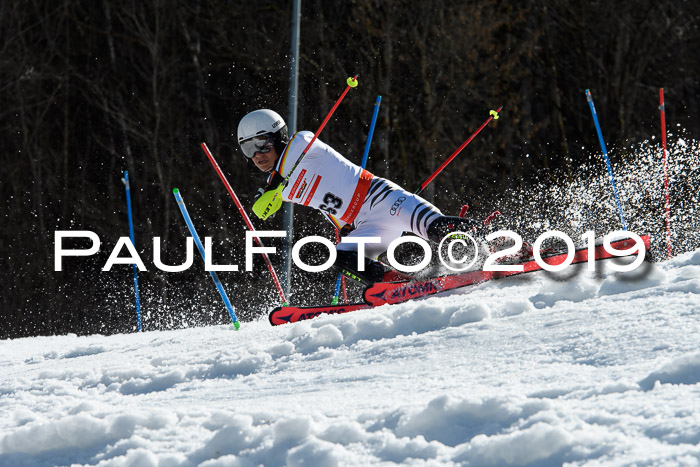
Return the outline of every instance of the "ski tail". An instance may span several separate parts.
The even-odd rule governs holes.
[[[320,306],[281,306],[274,309],[269,313],[269,320],[272,325],[278,325],[310,319],[317,317],[323,314],[340,314],[373,307],[365,303],[357,303],[355,304],[334,305]]]

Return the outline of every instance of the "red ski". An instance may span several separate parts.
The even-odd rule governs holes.
[[[397,304],[413,299],[445,291],[524,273],[542,270],[535,260],[512,266],[522,266],[522,271],[473,271],[419,281],[387,282],[377,283],[367,287],[364,293],[365,303],[360,303],[341,305],[313,306],[284,306],[275,308],[269,315],[270,324],[276,325],[300,321],[314,318],[323,314],[337,314],[372,308],[386,304]],[[566,261],[568,253],[560,253],[541,259],[546,263],[553,266],[559,265]],[[588,248],[575,251],[572,264],[587,262],[589,258]],[[594,247],[594,256],[595,260],[605,259],[615,257],[601,246]],[[634,240],[627,239],[611,242],[611,247],[615,249],[624,249],[634,245]],[[644,234],[641,238],[647,251],[650,247],[650,237]]]
[[[373,306],[365,303],[358,303],[354,304],[337,305],[319,306],[284,306],[275,308],[269,315],[269,320],[272,325],[277,325],[300,321],[314,318],[322,314],[338,314],[345,313],[362,309],[373,308]]]
[[[405,282],[377,283],[367,287],[364,293],[364,300],[374,306],[400,303],[411,299],[488,281],[539,270],[543,269],[534,259],[527,262],[512,266],[522,266],[522,270],[500,271],[474,271],[451,275],[438,277],[421,281],[411,282]],[[566,261],[568,253],[560,253],[541,259],[545,263],[554,266],[560,265]],[[607,251],[602,245],[594,247],[594,260],[611,258],[616,257]],[[585,262],[589,260],[588,248],[575,251],[572,264]],[[611,242],[612,249],[625,249],[634,245],[634,241],[629,239]],[[650,249],[650,236],[641,236],[646,250]]]

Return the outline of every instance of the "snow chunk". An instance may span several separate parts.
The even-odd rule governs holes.
[[[348,421],[331,425],[322,433],[318,437],[329,442],[346,445],[353,443],[361,442],[367,439],[367,434],[359,423],[352,421]]]
[[[261,455],[260,459],[256,459],[256,463],[261,463],[264,465],[284,465],[287,460],[287,456],[294,448],[311,440],[312,427],[311,420],[305,417],[298,417],[294,418],[284,419],[279,420],[272,426],[273,440],[272,446]],[[302,462],[304,455],[326,457],[327,451],[323,446],[314,455],[315,447],[312,445],[295,456],[295,461]],[[308,465],[324,465],[312,463]]]
[[[277,358],[287,356],[293,355],[295,349],[294,345],[290,342],[285,342],[271,347],[269,350],[270,355]]]
[[[261,442],[265,430],[258,427],[254,427],[252,417],[248,415],[236,415],[225,427],[221,429],[201,448],[193,452],[188,458],[195,463],[200,463],[205,460],[224,456],[237,455],[242,451],[258,446]]]
[[[668,275],[660,268],[650,265],[644,274],[639,275],[637,270],[629,273],[616,274],[605,279],[600,288],[598,295],[601,296],[618,294],[645,289],[657,286],[668,281]]]
[[[700,265],[700,249],[694,252],[690,252],[682,254],[669,260],[666,264],[679,266],[679,267],[696,265]]]
[[[68,416],[56,421],[35,424],[17,430],[3,437],[0,443],[0,454],[17,453],[28,453],[32,454],[68,448],[85,448],[100,444],[104,444],[114,438],[108,437],[109,424],[104,420],[95,418],[88,414],[79,414],[72,416]]]
[[[213,364],[199,375],[200,377],[213,379],[220,378],[234,378],[238,376],[247,376],[258,372],[263,368],[271,363],[272,357],[266,352],[259,352],[261,353],[250,354],[231,360],[229,356],[224,354],[218,356]]]
[[[420,303],[411,310],[409,304],[402,305],[411,311],[394,312],[396,334],[409,335],[414,332],[423,333],[443,328],[448,326],[452,313],[458,308],[454,308],[447,306],[441,306],[440,302],[432,299]]]
[[[692,354],[689,354],[673,360],[661,367],[639,382],[639,386],[644,390],[650,390],[654,388],[656,382],[672,384],[695,384],[700,383],[700,352]]]
[[[300,417],[295,418],[281,420],[274,424],[273,429],[275,440],[275,444],[292,443],[300,441],[306,438],[311,433],[311,423],[308,418]]]
[[[150,377],[145,379],[141,378],[132,380],[125,382],[120,386],[119,391],[123,394],[128,395],[141,394],[145,394],[153,392],[164,391],[171,388],[177,384],[187,381],[187,379],[183,371],[179,370],[174,370],[165,374]]]
[[[576,278],[578,279],[562,282],[558,282],[548,281],[543,285],[538,294],[529,298],[536,308],[552,307],[557,301],[568,301],[576,303],[595,297],[598,290],[598,285],[590,279],[585,277]]]
[[[108,351],[104,346],[90,346],[88,347],[79,347],[72,350],[64,354],[62,358],[76,358],[86,356],[96,355]]]
[[[452,326],[460,326],[464,324],[478,322],[486,319],[490,317],[490,308],[484,304],[470,304],[459,309],[450,317],[449,324]]]
[[[668,286],[666,290],[670,292],[678,292],[685,293],[700,294],[700,279],[696,279],[692,280],[686,281],[681,282]]]
[[[529,300],[514,300],[512,301],[507,301],[501,305],[499,312],[496,314],[499,316],[512,316],[519,315],[523,313],[530,312],[535,310],[535,308]]]
[[[428,443],[424,437],[420,435],[413,439],[407,438],[397,438],[388,432],[383,447],[375,453],[381,460],[396,463],[402,463],[409,459],[421,459],[426,460],[435,458],[438,455],[440,444],[434,441]]]
[[[148,467],[159,467],[159,460],[155,454],[145,448],[138,448],[136,449],[130,449],[125,456],[121,456],[110,459],[108,461],[99,463],[99,467],[127,467],[131,466]]]
[[[336,348],[343,345],[343,334],[337,326],[333,324],[326,324],[314,329],[309,330],[308,334],[298,339],[295,343],[295,347],[299,352],[307,354],[317,351],[320,347],[331,348]]]
[[[683,281],[696,279],[700,279],[700,266],[691,265],[693,266],[687,266],[681,269],[678,274],[672,282],[679,282]]]
[[[286,465],[291,467],[298,466],[316,466],[333,467],[339,465],[344,453],[342,447],[333,444],[316,438],[312,438],[305,443],[290,450],[286,457]]]
[[[137,428],[144,427],[151,429],[159,429],[177,423],[177,415],[157,412],[134,414],[122,414],[105,418],[99,418],[84,412],[76,415],[70,415],[57,420],[46,421],[24,427],[6,435],[0,441],[0,454],[17,453],[35,454],[53,451],[63,451],[69,448],[75,450],[88,449],[109,444],[117,440],[130,438]]]
[[[198,467],[248,467],[251,465],[249,461],[245,461],[240,459],[235,456],[231,455],[226,455],[213,460],[209,460],[198,465]]]
[[[472,465],[490,466],[515,465],[529,465],[536,462],[549,465],[556,465],[561,463],[561,459],[556,455],[560,455],[571,445],[572,437],[563,429],[540,422],[528,428],[510,434],[489,436],[483,435],[476,436],[466,447],[459,449],[453,460],[460,462],[468,462]]]
[[[454,400],[445,395],[432,400],[425,409],[419,412],[401,417],[395,431],[398,436],[404,436],[415,437],[422,434],[427,440],[436,440],[446,445],[455,446],[464,442],[479,434],[486,433],[494,433],[508,427],[521,418],[526,418],[539,411],[548,409],[552,406],[549,401],[533,401],[516,398],[496,397],[477,402]]]
[[[689,264],[698,265],[700,265],[700,250],[697,250],[690,259],[689,262]]]
[[[384,314],[371,314],[361,317],[353,317],[349,320],[343,323],[343,333],[346,337],[345,344],[351,344],[363,340],[378,340],[387,337],[392,337],[396,335],[394,328],[394,320]]]

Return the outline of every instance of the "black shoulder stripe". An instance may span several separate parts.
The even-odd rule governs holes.
[[[432,210],[431,214],[426,217],[423,222],[423,231],[427,233],[428,226],[431,224],[435,216],[440,216],[440,214]]]
[[[417,226],[420,221],[420,220],[425,214],[425,212],[424,212],[427,208],[421,204],[415,207],[411,217],[411,227],[412,231],[416,231],[417,230]]]
[[[381,192],[377,197],[381,196],[381,199],[377,199],[376,201],[373,201],[371,207],[374,207],[375,204],[379,204],[380,203],[393,191],[390,186],[387,186],[386,189]]]
[[[421,221],[425,215],[432,211],[432,209],[428,206],[422,205],[417,208],[417,209],[423,208],[418,212],[414,229],[414,231],[418,231],[419,229],[418,228],[421,223]]]
[[[383,195],[381,194],[387,193],[391,191],[391,187],[387,185],[384,185],[381,190],[377,190],[379,191],[370,201],[370,209],[372,209],[377,202],[378,198]]]
[[[370,187],[363,203],[363,204],[367,202],[372,196],[380,187],[385,185],[385,184],[382,179],[378,178],[375,178],[371,183]]]

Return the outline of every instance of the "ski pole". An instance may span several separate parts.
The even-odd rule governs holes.
[[[586,89],[585,91],[591,112],[593,117],[599,140],[606,164],[610,180],[612,185],[614,197],[618,208],[623,230],[627,230],[621,203],[618,194],[612,169],[605,144],[595,108],[590,90]]]
[[[381,96],[378,95],[375,103],[374,110],[366,143],[364,150],[361,166],[364,169],[366,165],[376,123],[381,102]],[[337,277],[334,295],[331,303],[335,306],[338,302],[341,283],[344,285],[344,277],[339,271]],[[336,231],[337,241],[340,242],[340,237]],[[346,302],[348,294],[344,293]]]
[[[201,146],[215,170],[221,179],[243,218],[249,230],[254,231],[256,230],[241,203],[213,156],[206,143],[202,142]],[[278,277],[268,256],[267,253],[263,253],[263,257],[266,263],[268,269],[271,275],[284,306],[288,304],[285,294]],[[260,247],[263,247],[262,241],[256,236],[255,239],[257,243]]]
[[[206,261],[205,250],[197,233],[189,215],[183,199],[179,192],[178,188],[174,188],[173,192],[179,208],[184,218],[188,228],[202,257]],[[230,301],[215,271],[209,271],[214,282],[233,322],[235,330],[239,330],[240,324]]]
[[[666,135],[665,112],[665,105],[664,101],[663,88],[659,88],[660,104],[659,108],[661,116],[662,138],[663,156],[664,188],[665,212],[667,251],[667,257],[670,259],[672,255],[671,236],[670,202],[669,195],[668,156]]]
[[[130,187],[128,175],[128,171],[124,171],[124,177],[122,178],[122,182],[125,186],[126,191],[127,209],[130,241],[134,246],[134,232],[132,216],[132,211],[130,193]],[[137,327],[138,333],[142,331],[140,303],[140,298],[138,284],[137,266],[133,263],[133,276],[135,297],[137,320]]]
[[[358,83],[357,76],[347,78],[347,87],[329,112],[309,143],[303,151],[278,187],[265,192],[253,205],[253,212],[260,218],[264,220],[271,214],[279,210],[282,202],[282,190],[288,185],[291,175],[301,162],[345,96],[351,88],[357,87]]]
[[[418,190],[416,190],[415,194],[420,194],[445,167],[465,148],[484,127],[494,119],[498,119],[502,107],[500,107],[496,110],[490,110],[490,117],[451,155],[448,159],[444,161],[442,165],[429,177],[423,183]]]

